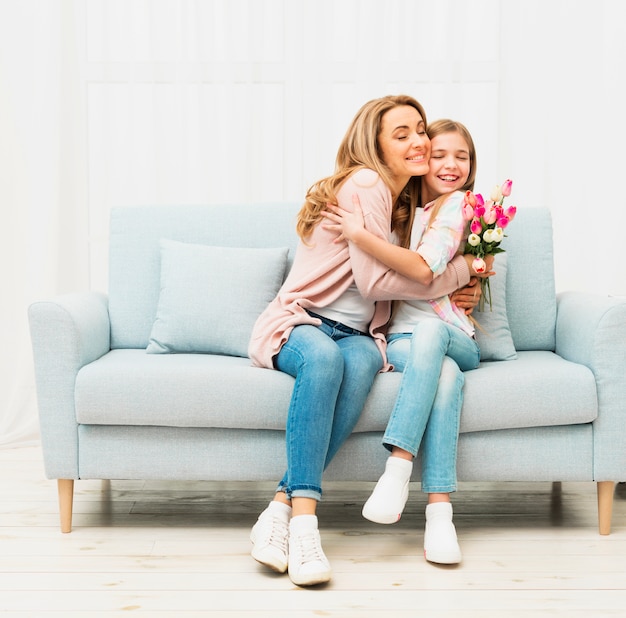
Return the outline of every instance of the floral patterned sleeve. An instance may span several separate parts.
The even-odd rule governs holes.
[[[463,192],[457,191],[452,193],[441,207],[434,220],[423,234],[418,246],[417,251],[424,259],[436,277],[444,272],[449,262],[454,258],[465,235],[467,222],[463,217],[462,208]],[[424,211],[424,216],[428,218],[428,206]]]

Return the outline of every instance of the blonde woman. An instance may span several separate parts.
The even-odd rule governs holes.
[[[269,506],[262,512],[252,530],[253,558],[278,572],[288,572],[294,584],[306,586],[330,581],[331,567],[321,545],[316,509],[322,494],[322,472],[353,429],[361,413],[376,373],[387,368],[385,339],[381,330],[389,320],[391,299],[431,298],[450,293],[468,284],[471,274],[471,256],[453,258],[442,274],[425,285],[387,266],[350,242],[336,242],[337,234],[325,228],[324,210],[329,201],[351,210],[354,195],[358,196],[369,232],[383,240],[403,243],[409,234],[412,216],[419,201],[419,177],[427,172],[431,144],[426,132],[426,115],[421,105],[410,96],[388,96],[368,102],[357,112],[339,148],[334,175],[317,182],[309,191],[296,223],[300,241],[291,271],[277,295],[257,321],[250,341],[249,354],[255,366],[278,369],[296,378],[286,424],[287,470]]]

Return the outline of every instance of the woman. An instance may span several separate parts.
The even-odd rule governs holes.
[[[363,508],[363,516],[378,523],[389,524],[399,520],[407,500],[413,460],[422,446],[422,491],[428,494],[424,548],[426,560],[440,563],[459,563],[461,555],[452,518],[450,493],[456,490],[456,454],[464,378],[462,372],[479,366],[480,354],[471,321],[446,295],[433,301],[414,300],[397,303],[388,330],[388,359],[403,375],[396,402],[383,439],[384,446],[391,451],[384,472]],[[368,233],[358,215],[358,207],[353,215],[335,208],[326,216],[339,225],[326,226],[388,265],[427,281],[437,276],[457,253],[467,234],[467,226],[461,207],[465,190],[472,190],[476,173],[476,153],[471,135],[461,123],[442,119],[430,125],[431,153],[429,171],[422,179],[422,205],[414,219],[409,252]]]
[[[252,528],[253,558],[279,572],[287,571],[296,585],[310,585],[329,581],[332,571],[321,545],[315,508],[322,495],[322,472],[355,426],[377,372],[389,367],[385,356],[386,342],[381,330],[390,318],[390,299],[435,298],[467,285],[470,280],[472,256],[454,258],[438,278],[425,286],[389,268],[351,243],[335,242],[337,234],[324,228],[323,212],[330,201],[350,210],[354,194],[359,198],[367,229],[382,240],[405,242],[413,213],[418,202],[419,183],[416,177],[427,173],[430,147],[424,110],[415,99],[403,95],[383,97],[366,103],[357,113],[340,145],[334,174],[312,186],[298,216],[297,230],[301,238],[290,273],[275,298],[259,318],[252,333],[249,354],[255,366],[278,369],[296,377],[286,425],[287,469],[273,499]]]

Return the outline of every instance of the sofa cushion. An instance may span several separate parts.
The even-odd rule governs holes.
[[[111,348],[146,348],[155,318],[160,292],[160,240],[164,238],[185,242],[212,246],[266,248],[289,246],[293,257],[298,241],[295,226],[295,219],[301,203],[267,203],[120,207],[111,209],[111,220],[109,250],[109,284],[108,288]]]
[[[490,278],[490,283],[492,302],[491,309],[486,301],[483,311],[474,310],[472,315],[478,324],[476,328],[476,339],[480,348],[480,357],[482,361],[515,360],[517,356],[508,321],[506,301],[507,275],[507,253],[502,253],[496,256],[494,267],[496,274]]]
[[[251,366],[249,359],[227,356],[187,354],[173,355],[148,355],[142,350],[114,350],[79,371],[76,382],[76,417],[80,424],[177,426],[284,430],[294,382],[292,377],[279,371]],[[518,352],[518,359],[510,362],[488,362],[465,374],[464,400],[461,424],[461,432],[588,423],[597,417],[597,403],[594,376],[587,367],[566,361],[551,352]],[[356,427],[355,432],[384,431],[396,397],[402,374],[397,372],[377,374],[372,391]]]
[[[284,278],[287,262],[288,248],[241,248],[208,246],[163,239],[161,243],[161,288],[156,315],[146,351],[150,353],[211,353],[246,357],[252,329],[257,318],[275,296]]]
[[[502,244],[508,257],[507,270],[507,311],[510,328],[516,350],[554,350],[556,339],[556,298],[553,257],[553,235],[551,214],[547,208],[518,207],[516,218],[506,230],[506,237]]]

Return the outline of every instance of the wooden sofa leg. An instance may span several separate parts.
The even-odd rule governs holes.
[[[597,486],[598,512],[599,530],[600,535],[609,535],[611,530],[612,513],[615,483],[611,481],[598,481]]]
[[[60,515],[61,533],[71,533],[72,521],[73,499],[74,479],[58,479],[57,481]]]

